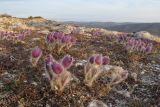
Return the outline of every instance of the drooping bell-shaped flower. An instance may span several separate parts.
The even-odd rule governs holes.
[[[141,46],[140,48],[140,52],[145,53],[146,49],[146,47],[145,46]]]
[[[53,64],[54,60],[53,56],[51,54],[47,56],[47,59],[46,57],[44,64],[45,62],[45,67],[48,73],[49,72],[50,72],[51,65]]]
[[[153,46],[153,44],[149,44],[146,48],[145,52],[147,53],[151,53]]]
[[[31,62],[33,66],[36,66],[38,61],[40,58],[42,54],[42,50],[37,46],[31,51]]]
[[[95,56],[95,64],[100,65],[103,63],[103,58],[102,54],[99,54]]]
[[[25,39],[25,35],[23,34],[18,34],[17,37],[18,42],[19,41],[23,41]]]
[[[49,80],[53,80],[56,76],[56,74],[53,70],[53,64],[58,62],[53,58],[54,57],[50,54],[49,54],[44,61],[45,67],[46,75]]]
[[[108,56],[104,56],[103,59],[103,63],[101,64],[106,65],[110,63],[110,58]]]
[[[62,73],[64,69],[62,65],[56,62],[55,62],[50,66],[52,67],[52,71],[56,74],[61,74]]]
[[[55,36],[59,41],[63,38],[64,34],[63,32],[55,32],[54,36],[55,34]]]
[[[62,43],[70,44],[71,40],[71,36],[67,35],[62,38]]]
[[[52,43],[55,42],[55,38],[53,37],[53,33],[49,33],[46,38],[46,42],[48,43]]]
[[[36,47],[32,50],[32,57],[36,58],[40,56],[41,56],[42,52],[42,51],[38,46]]]
[[[45,64],[50,64],[54,62],[54,59],[52,55],[50,53],[45,60]]]
[[[92,64],[94,64],[95,60],[95,57],[93,56],[92,55],[89,59],[89,63]]]
[[[69,55],[66,55],[62,60],[62,64],[65,69],[66,69],[70,68],[73,62],[73,58]]]

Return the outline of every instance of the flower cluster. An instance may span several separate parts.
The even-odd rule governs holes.
[[[72,79],[72,75],[71,74],[68,70],[71,66],[73,62],[73,58],[69,55],[63,56],[65,57],[60,60],[61,61],[57,61],[52,57],[54,56],[50,55],[45,59],[45,62],[46,74],[50,82],[50,83],[52,90],[60,92],[62,92],[66,86]]]
[[[122,33],[117,35],[113,34],[108,36],[109,40],[113,41],[118,42],[118,43],[127,41],[129,38],[126,33]]]
[[[123,70],[121,67],[115,67],[111,69],[110,68],[108,64],[110,63],[110,58],[107,56],[102,56],[102,54],[94,54],[96,55],[92,55],[88,60],[85,66],[84,67],[84,80],[85,84],[89,87],[91,87],[93,83],[99,76],[103,74],[103,73],[108,75],[111,79],[111,81],[110,85],[118,84],[119,83],[125,80],[128,76],[128,71]],[[46,75],[50,83],[51,87],[51,89],[60,94],[64,89],[70,82],[70,81],[76,79],[76,80],[78,79],[67,70],[73,65],[74,58],[69,55],[65,55],[62,59],[58,61],[57,61],[51,54],[47,56],[44,62],[45,64],[45,69]],[[31,62],[34,67],[36,67],[38,62],[42,55],[42,50],[37,46],[31,50]],[[106,70],[107,72],[103,72]],[[107,67],[107,70],[106,69]]]
[[[23,31],[19,33],[9,32],[5,31],[1,31],[0,34],[0,40],[6,40],[11,41],[9,40],[16,41],[23,41],[24,40],[26,36],[31,35],[31,30],[25,30],[27,31]]]
[[[102,32],[94,30],[90,33],[94,36],[101,36],[102,34]]]
[[[34,48],[33,49],[31,52],[31,62],[34,67],[38,65],[37,64],[39,60],[42,55],[42,50],[37,46]]]
[[[117,42],[122,42],[127,41],[129,37],[128,37],[126,33],[124,33],[120,34],[117,38]]]
[[[127,34],[123,33],[121,34],[117,35],[119,36],[115,35],[112,35],[108,36],[111,41],[114,41],[118,43],[123,43],[127,51],[132,52],[136,52],[147,53],[151,53],[153,46],[154,45],[145,39],[144,40],[139,38],[136,39],[132,37],[128,37]]]
[[[151,53],[153,46],[153,44],[151,43],[146,43],[140,39],[137,40],[133,38],[132,38],[128,40],[125,46],[126,50],[128,50],[130,52],[136,51],[137,52],[147,53]]]
[[[1,31],[0,34],[0,40],[13,40],[11,39],[15,38],[16,35],[14,34],[16,33],[10,32],[5,31],[7,32],[3,31]]]
[[[60,52],[63,48],[67,48],[68,49],[73,45],[76,43],[76,38],[74,38],[74,37],[70,35],[66,35],[62,32],[52,32],[48,34],[46,38],[46,41],[49,46],[49,50],[53,50],[53,49],[57,48],[58,52]]]
[[[91,87],[93,83],[100,75],[103,71],[102,67],[105,65],[109,64],[110,60],[108,56],[102,56],[102,54],[97,54],[92,56],[91,56],[88,61],[85,67],[84,76],[85,74],[85,82],[87,86]]]

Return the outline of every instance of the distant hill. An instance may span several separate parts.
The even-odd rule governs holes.
[[[133,32],[146,31],[156,35],[159,35],[160,37],[160,23],[137,23],[133,24],[120,25],[109,27],[107,28],[109,29],[118,31],[129,32]]]
[[[89,27],[99,27],[111,30],[126,32],[133,32],[146,31],[152,33],[150,34],[159,35],[160,37],[160,23],[133,23],[127,22],[129,23],[124,23],[108,22],[66,22],[64,23],[75,24],[82,26]]]
[[[120,25],[128,24],[130,23],[123,23],[109,22],[79,22],[69,21],[64,23],[70,24],[74,24],[87,27],[98,27],[99,29],[99,27],[103,28],[112,27]]]

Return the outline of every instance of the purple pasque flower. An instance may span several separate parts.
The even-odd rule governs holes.
[[[19,41],[23,41],[25,39],[25,35],[21,34],[18,34],[17,37],[18,42]]]
[[[64,59],[63,57],[61,64],[62,62],[63,67],[66,69],[70,68],[73,63],[73,57],[69,56],[71,55],[66,55],[65,57],[64,55]]]
[[[33,58],[37,58],[41,56],[42,54],[42,50],[37,46],[32,50],[31,54]]]
[[[95,57],[93,56],[92,55],[89,59],[89,63],[92,64],[94,64],[95,60]]]
[[[129,46],[130,45],[134,45],[135,39],[134,38],[130,38],[128,41]]]
[[[59,40],[59,41],[63,38],[64,34],[63,32],[55,32],[54,34],[55,38]]]
[[[127,40],[128,38],[127,39],[127,34],[123,33],[119,35],[118,38],[118,42],[122,42]]]
[[[46,67],[51,65],[55,60],[51,54],[49,54],[45,60],[45,65]]]
[[[151,44],[147,44],[149,45],[147,46],[145,52],[147,53],[151,53],[153,46],[152,42]]]
[[[142,45],[140,48],[140,52],[145,53],[146,49],[146,47]]]
[[[63,66],[59,63],[55,62],[54,61],[51,65],[52,70],[56,75],[57,73],[57,75],[62,73],[64,70]]]
[[[46,73],[46,75],[49,80],[51,80],[53,78],[52,74],[51,65],[53,64],[54,60],[53,56],[50,54],[49,54],[44,61],[46,71],[45,69]]]
[[[46,75],[47,76],[49,80],[52,80],[58,77],[56,76],[62,73],[64,69],[62,65],[55,60],[51,54],[50,55],[49,54],[45,60]]]
[[[58,53],[65,47],[67,47],[68,50],[74,43],[75,45],[76,40],[77,39],[68,34],[66,35],[62,32],[57,32],[59,31],[55,32],[52,32],[47,35],[46,40],[48,44],[49,42],[49,49],[52,50],[53,49],[57,46]]]
[[[103,60],[103,64],[102,62],[103,65],[108,65],[110,62],[110,58],[108,56],[104,56],[102,60]]]
[[[70,44],[71,42],[72,37],[68,35],[67,35],[63,37],[61,42],[66,44]]]
[[[47,43],[51,43],[55,42],[54,33],[52,32],[48,34],[46,38]]]
[[[94,36],[98,36],[102,35],[102,32],[98,31],[92,31],[92,35]]]
[[[102,54],[97,54],[95,57],[95,62],[97,65],[101,65],[103,62],[103,58]]]
[[[102,56],[102,54],[98,54],[91,56],[88,61],[90,64],[103,65],[109,64],[110,60],[108,56]]]
[[[31,51],[31,62],[33,66],[36,66],[38,61],[40,58],[42,54],[42,50],[37,46]]]
[[[72,44],[76,43],[76,38],[68,34],[64,36],[63,37],[61,41],[61,42],[67,44]]]

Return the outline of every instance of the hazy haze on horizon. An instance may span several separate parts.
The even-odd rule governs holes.
[[[110,22],[108,21],[117,22],[160,22],[160,13],[159,15],[160,9],[160,0],[0,0],[0,14],[4,14],[4,13],[19,17],[37,16],[41,16],[45,18],[61,21],[91,21]]]

